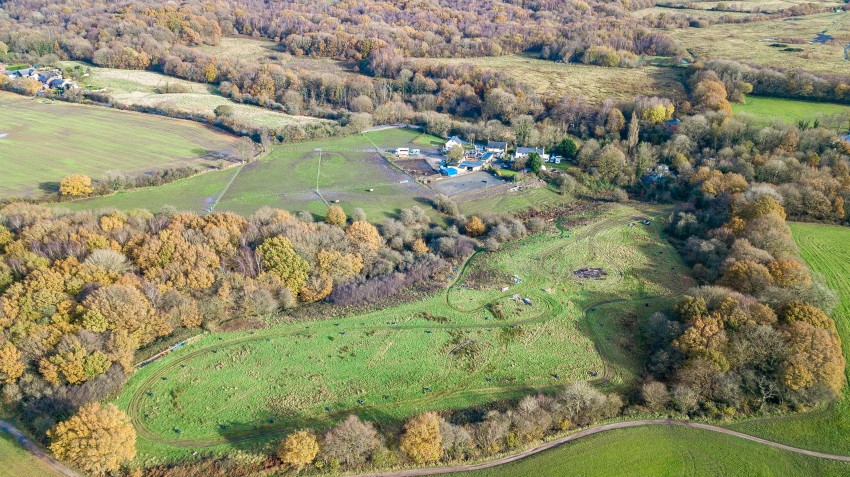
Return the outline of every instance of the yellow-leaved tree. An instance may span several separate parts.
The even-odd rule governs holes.
[[[440,418],[436,413],[428,412],[408,420],[404,427],[404,433],[401,439],[400,446],[402,451],[406,453],[411,459],[418,463],[433,462],[439,460],[442,450],[442,438],[440,430]]]
[[[62,179],[60,183],[60,194],[64,196],[75,197],[84,196],[93,193],[92,179],[86,175],[72,174]]]
[[[102,405],[95,402],[83,406],[74,416],[58,424],[47,433],[51,442],[49,448],[58,458],[64,460],[86,472],[95,475],[102,475],[119,470],[123,464],[132,459],[136,453],[136,432],[127,415],[113,404]]]
[[[286,437],[281,443],[277,451],[277,455],[284,463],[299,469],[313,462],[320,449],[316,437],[310,431],[301,430]]]
[[[22,353],[11,343],[5,343],[0,348],[0,383],[7,384],[13,384],[23,375],[25,368],[22,359]]]
[[[325,220],[326,223],[339,226],[344,226],[347,221],[347,216],[341,207],[337,205],[333,205],[329,207]]]

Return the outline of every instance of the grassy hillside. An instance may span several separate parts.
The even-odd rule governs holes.
[[[791,223],[795,240],[800,248],[804,259],[816,273],[822,275],[825,282],[838,296],[840,303],[832,314],[842,339],[845,358],[850,356],[850,250],[847,246],[850,241],[850,228],[815,224]],[[844,454],[850,454],[850,401],[850,389],[846,388],[842,399],[824,409],[804,414],[793,415],[785,417],[756,420],[733,426],[737,430],[767,438],[791,445],[819,451]],[[850,369],[845,373],[850,377]]]
[[[482,471],[454,474],[460,477],[499,477],[532,476],[562,477],[645,476],[774,476],[778,477],[811,476],[840,476],[850,474],[850,465],[803,456],[771,448],[764,445],[710,432],[679,427],[644,427],[612,431],[597,434],[517,462]]]
[[[85,174],[97,179],[109,174],[138,174],[163,168],[194,164],[211,167],[214,163],[201,157],[212,151],[232,152],[236,138],[193,122],[99,107],[32,99],[10,93],[0,93],[0,161],[0,198],[39,193],[41,189],[56,189],[61,178],[73,173]]]
[[[368,313],[309,323],[287,320],[264,331],[212,334],[138,371],[117,401],[131,416],[140,434],[140,456],[166,458],[205,448],[213,450],[263,446],[298,427],[323,428],[352,412],[385,425],[396,426],[407,416],[430,409],[465,408],[548,389],[574,381],[606,379],[615,389],[635,378],[637,357],[627,351],[631,337],[623,326],[630,318],[641,319],[666,304],[689,285],[684,266],[653,226],[628,226],[650,211],[621,206],[569,232],[547,232],[507,246],[498,253],[475,255],[451,287],[427,298]],[[600,280],[577,278],[572,272],[586,266],[602,267],[608,275]],[[512,299],[513,294],[532,300],[530,305]]]

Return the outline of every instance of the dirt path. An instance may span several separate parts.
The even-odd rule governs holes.
[[[6,421],[0,420],[0,431],[10,434],[16,441],[36,458],[40,460],[60,474],[70,477],[82,477],[80,474],[58,461],[46,453],[40,446],[29,439],[18,429],[14,426]]]
[[[712,425],[687,421],[680,421],[667,419],[657,420],[640,420],[620,422],[602,425],[586,429],[571,435],[554,440],[523,452],[484,463],[386,472],[379,473],[359,474],[352,477],[414,477],[436,475],[479,470],[486,469],[513,462],[588,436],[611,430],[645,426],[681,426],[719,433],[763,444],[781,450],[808,456],[850,463],[850,456],[828,454],[789,446],[735,431]]]

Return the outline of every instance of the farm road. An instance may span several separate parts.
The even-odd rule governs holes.
[[[42,461],[61,474],[70,477],[82,477],[80,474],[58,461],[46,453],[40,446],[29,439],[18,429],[14,426],[6,421],[0,420],[0,431],[8,433],[30,453],[36,458]]]
[[[719,433],[763,444],[778,449],[808,456],[850,463],[850,456],[827,454],[794,447],[716,426],[701,423],[668,419],[639,420],[619,422],[588,428],[577,433],[554,440],[523,452],[480,464],[463,465],[395,471],[379,473],[359,474],[351,477],[415,477],[437,475],[486,469],[513,462],[588,436],[612,430],[644,426],[681,426]]]

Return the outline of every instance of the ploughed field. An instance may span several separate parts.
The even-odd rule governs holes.
[[[684,267],[654,224],[646,226],[639,222],[658,213],[655,209],[619,206],[581,221],[571,228],[535,235],[493,253],[478,253],[456,272],[450,287],[423,299],[363,314],[301,323],[285,318],[266,330],[210,334],[139,370],[116,402],[129,413],[138,431],[141,460],[175,457],[201,450],[219,452],[272,447],[281,436],[303,426],[321,430],[352,413],[386,426],[398,426],[407,416],[429,410],[460,409],[549,390],[574,381],[591,380],[616,389],[636,377],[638,356],[630,351],[634,334],[625,324],[645,318],[685,290],[690,283]],[[602,279],[581,279],[572,272],[585,267],[600,267],[608,272]]]
[[[190,121],[173,119],[94,106],[88,106],[28,98],[14,94],[0,92],[0,160],[0,198],[28,195],[38,195],[43,190],[57,190],[59,181],[69,174],[86,174],[95,179],[102,179],[110,174],[135,175],[167,168],[191,165],[211,167],[219,162],[217,158],[219,154],[230,154],[234,152],[235,137]]]

